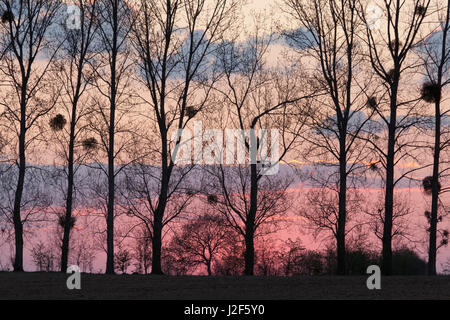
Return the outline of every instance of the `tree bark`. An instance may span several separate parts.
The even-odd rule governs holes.
[[[14,272],[20,272],[24,271],[23,266],[23,223],[21,219],[21,205],[24,185],[26,166],[26,156],[25,152],[26,136],[26,94],[27,86],[23,85],[21,89],[22,90],[21,97],[21,116],[20,123],[19,146],[19,170],[14,202],[13,215],[13,219],[15,234],[15,249]]]
[[[346,225],[346,215],[347,181],[347,163],[346,159],[347,157],[345,149],[346,147],[345,139],[345,135],[341,137],[340,146],[340,179],[339,198],[338,221],[337,232],[336,236],[337,244],[337,275],[346,275],[346,247],[345,241],[346,233],[345,229]]]
[[[115,181],[114,158],[114,134],[115,128],[114,124],[115,120],[115,105],[112,103],[111,107],[109,133],[109,139],[108,162],[108,195],[107,218],[107,259],[106,274],[114,274],[114,211],[115,189]]]
[[[63,237],[61,250],[61,272],[66,273],[68,265],[70,232],[73,226],[71,225],[72,215],[73,194],[74,182],[74,148],[75,134],[76,116],[77,102],[75,99],[72,108],[72,116],[70,130],[69,146],[68,169],[68,184],[66,200],[66,211],[64,221],[64,226]]]
[[[108,193],[107,216],[107,257],[106,274],[114,274],[114,215],[115,193],[115,147],[115,119],[117,90],[117,59],[119,52],[118,44],[119,40],[119,36],[118,32],[119,28],[118,14],[119,8],[119,3],[114,1],[112,12],[112,26],[113,30],[112,35],[111,61],[110,68],[111,73],[110,94],[109,136],[108,155]]]
[[[254,227],[250,224],[247,224],[245,238],[245,244],[246,246],[244,255],[245,263],[244,275],[251,276],[255,275],[254,274],[254,259],[255,255],[254,246],[254,230],[253,232]]]
[[[428,275],[437,275],[436,268],[437,244],[437,234],[438,212],[439,188],[439,174],[440,154],[441,144],[440,140],[441,132],[440,101],[436,101],[435,106],[435,130],[434,153],[433,165],[432,188],[432,202],[430,219],[429,240],[429,247],[428,258],[427,271]]]
[[[162,258],[161,260],[162,252],[162,233],[163,225],[162,221],[163,217],[159,212],[155,213],[154,222],[153,232],[152,245],[152,274],[159,275],[163,275],[162,266]]]
[[[258,184],[257,168],[256,161],[256,154],[251,156],[253,163],[250,164],[250,170],[251,172],[250,177],[251,181],[250,196],[250,207],[246,218],[245,229],[245,247],[246,245],[244,256],[245,264],[244,275],[254,275],[254,264],[255,256],[254,241],[255,223],[257,208]]]
[[[390,117],[388,139],[388,149],[386,161],[386,173],[385,196],[385,204],[384,221],[382,243],[382,273],[385,275],[392,275],[392,239],[393,217],[394,195],[394,177],[395,155],[396,126],[397,102],[398,72],[395,72],[395,76],[394,83],[391,87]]]

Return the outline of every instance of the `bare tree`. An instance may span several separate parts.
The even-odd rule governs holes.
[[[213,272],[216,275],[228,276],[235,275],[241,275],[244,270],[244,258],[245,244],[241,241],[231,241],[225,248],[220,260],[216,262]]]
[[[331,188],[325,186],[320,188],[314,188],[307,192],[305,204],[301,206],[299,215],[306,218],[306,228],[311,229],[315,238],[325,232],[328,237],[332,236],[332,239],[337,240],[339,233],[339,190]],[[363,223],[356,217],[362,210],[363,204],[365,200],[361,193],[356,190],[349,190],[346,197],[347,225],[345,236],[349,235],[353,230]]]
[[[66,272],[68,265],[70,233],[74,225],[72,214],[74,202],[75,177],[78,167],[74,164],[83,162],[89,152],[83,152],[82,145],[80,138],[86,126],[80,124],[81,120],[89,114],[89,108],[84,107],[88,99],[83,99],[89,89],[89,84],[92,83],[93,71],[88,69],[88,62],[95,56],[93,45],[96,33],[97,3],[85,0],[78,0],[75,4],[79,11],[79,25],[74,26],[75,29],[68,29],[65,20],[60,30],[64,39],[60,54],[55,62],[56,68],[55,80],[62,84],[63,95],[60,109],[64,114],[58,113],[50,120],[50,125],[60,148],[60,156],[67,165],[67,170],[63,170],[67,178],[67,187],[65,191],[65,213],[60,216],[63,233],[61,248],[61,272]],[[68,116],[69,129],[65,128]]]
[[[132,258],[131,252],[127,249],[119,246],[114,258],[115,258],[115,264],[116,268],[121,274],[125,274],[126,273],[128,268],[131,264]]]
[[[307,75],[289,66],[268,67],[267,62],[268,51],[275,38],[269,29],[265,35],[261,27],[263,17],[256,17],[253,31],[248,34],[245,42],[239,42],[238,36],[220,49],[219,62],[224,73],[224,79],[217,87],[220,103],[226,106],[227,113],[224,117],[223,126],[236,133],[230,140],[226,140],[227,144],[233,144],[236,138],[250,158],[244,161],[239,160],[238,151],[226,159],[227,165],[219,165],[208,170],[215,178],[215,187],[210,185],[211,193],[219,194],[217,208],[226,218],[230,225],[238,231],[245,240],[246,247],[245,256],[245,275],[254,275],[254,237],[262,224],[272,221],[272,217],[282,214],[286,209],[286,189],[290,183],[290,179],[272,174],[289,151],[299,144],[299,134],[305,126],[305,116],[308,98],[312,97],[314,92],[307,80]],[[270,145],[271,151],[270,157],[265,151]],[[270,131],[271,136],[270,143],[268,137]],[[235,146],[227,146],[230,150]],[[222,156],[216,152],[216,156]]]
[[[407,199],[406,199],[400,194],[396,194],[394,198],[392,221],[391,238],[392,242],[397,244],[397,248],[401,246],[403,240],[410,244],[415,242],[411,233],[412,229],[410,218],[411,220],[412,209]],[[378,195],[378,197],[367,202],[361,211],[369,217],[368,224],[371,230],[378,239],[382,242],[384,238],[384,228],[385,222],[383,194],[383,188]]]
[[[56,0],[36,0],[28,1],[22,0],[18,1],[2,0],[0,4],[3,14],[2,18],[0,42],[2,55],[1,72],[8,79],[11,91],[7,97],[2,100],[1,104],[5,109],[4,115],[14,123],[13,127],[18,137],[18,157],[17,161],[18,171],[13,213],[15,235],[16,253],[14,267],[14,271],[23,271],[23,222],[21,218],[21,209],[26,170],[27,150],[31,142],[39,132],[29,130],[35,127],[38,120],[50,112],[56,103],[58,95],[57,90],[53,91],[45,86],[46,78],[59,46],[49,35],[50,27],[55,21],[61,2]],[[41,64],[41,58],[44,54],[44,50],[48,50],[45,62]],[[28,136],[28,132],[34,132]]]
[[[93,245],[91,240],[87,236],[86,238],[86,233],[77,233],[73,239],[70,251],[70,256],[69,261],[71,260],[75,265],[79,266],[82,272],[88,272],[92,273],[94,269],[93,263],[96,256],[96,250]]]
[[[145,232],[147,239],[144,241],[151,240],[152,248],[142,248],[150,253],[149,261],[153,260],[153,245],[154,240],[155,220],[154,210],[155,210],[155,202],[159,195],[160,187],[160,167],[149,165],[137,162],[128,166],[123,172],[123,178],[118,188],[121,199],[119,203],[121,210],[129,216],[135,217],[139,220],[139,224]],[[184,167],[175,167],[171,173],[171,178],[173,182],[169,184],[168,188],[166,208],[161,224],[161,240],[166,236],[167,232],[165,227],[174,222],[181,214],[187,210],[196,196],[194,182],[185,177],[191,172],[192,166]],[[141,144],[136,144],[136,148],[146,148]]]
[[[302,244],[300,239],[293,240],[289,238],[289,239],[284,242],[282,251],[280,254],[280,268],[282,273],[287,276],[291,276],[298,273],[297,268],[298,263],[297,262],[298,258],[306,249]]]
[[[418,99],[410,98],[401,94],[409,81],[406,75],[411,75],[418,66],[411,53],[412,49],[419,39],[419,31],[426,16],[431,0],[416,0],[409,2],[398,0],[382,0],[379,8],[384,14],[377,29],[368,13],[366,3],[361,1],[358,11],[366,25],[366,36],[362,38],[366,43],[367,55],[373,70],[382,81],[384,90],[370,98],[370,104],[386,128],[387,132],[386,146],[382,147],[369,137],[368,142],[373,142],[374,149],[380,154],[381,162],[385,169],[385,194],[383,236],[383,247],[382,251],[383,257],[382,270],[383,274],[390,275],[392,271],[392,240],[394,197],[394,189],[397,183],[408,174],[403,174],[399,177],[395,177],[395,165],[413,154],[406,149],[418,149],[412,138],[402,139],[400,138],[421,120],[420,115],[417,111]]]
[[[133,106],[131,99],[131,84],[132,62],[131,56],[132,52],[129,41],[135,13],[125,0],[99,0],[97,4],[98,15],[97,26],[98,42],[100,43],[99,54],[91,64],[91,68],[95,71],[94,82],[98,93],[98,97],[95,102],[96,106],[95,111],[91,116],[91,130],[100,137],[100,143],[93,137],[84,141],[86,148],[101,146],[106,153],[107,163],[107,168],[99,167],[106,175],[108,179],[108,189],[106,223],[107,227],[107,250],[106,273],[110,274],[114,273],[114,230],[116,186],[115,181],[123,166],[116,168],[117,162],[127,144],[127,140],[124,136],[130,132],[131,119],[125,117]]]
[[[152,244],[151,237],[146,227],[141,225],[141,226],[136,228],[131,236],[133,238],[134,242],[133,250],[132,254],[135,261],[135,266],[138,273],[148,274],[148,272],[151,266],[151,257],[152,259],[151,246]]]
[[[224,247],[234,240],[234,233],[225,222],[221,216],[217,216],[210,214],[206,214],[187,222],[181,228],[180,233],[174,235],[171,241],[170,248],[171,252],[185,262],[191,268],[195,268],[200,265],[204,265],[209,276],[211,275],[215,264],[223,253]]]
[[[54,253],[51,247],[48,246],[42,242],[38,242],[31,250],[32,259],[39,271],[45,271],[47,272],[55,270],[55,263],[57,258]]]
[[[374,111],[370,110],[366,113],[366,104],[370,90],[371,76],[362,79],[364,67],[362,51],[359,41],[363,25],[358,13],[358,1],[316,0],[311,1],[293,0],[285,0],[289,15],[301,25],[293,31],[285,32],[288,40],[294,48],[298,48],[301,55],[316,62],[318,71],[313,74],[319,87],[327,93],[325,98],[319,97],[317,102],[318,107],[312,109],[312,113],[309,121],[310,135],[302,135],[310,145],[310,149],[303,148],[302,153],[313,161],[327,161],[330,166],[337,166],[336,179],[327,178],[329,183],[335,184],[338,192],[338,208],[336,236],[337,252],[337,272],[342,275],[346,273],[345,268],[345,248],[346,222],[348,217],[347,206],[347,190],[349,185],[354,182],[351,178],[366,168],[364,161],[371,155],[364,151],[366,143],[357,138],[368,130]]]
[[[259,275],[268,276],[275,276],[280,275],[281,268],[280,267],[280,257],[281,253],[274,243],[274,239],[266,238],[268,239],[263,239],[257,243],[255,254],[255,274]]]
[[[423,181],[423,185],[426,192],[431,192],[431,212],[428,212],[429,230],[428,267],[428,275],[436,275],[436,259],[438,246],[437,241],[439,215],[440,201],[439,195],[443,192],[441,182],[448,168],[449,161],[445,160],[441,155],[450,145],[450,131],[447,125],[445,125],[445,119],[450,116],[450,108],[445,108],[442,102],[445,101],[443,94],[445,89],[450,82],[448,71],[450,60],[449,33],[450,27],[450,1],[437,1],[430,8],[434,11],[438,21],[436,30],[418,44],[418,48],[419,54],[423,59],[425,71],[425,81],[422,86],[421,94],[424,101],[428,103],[434,104],[434,126],[433,131],[434,137],[434,141],[432,149],[433,153],[433,171],[432,176],[426,177]],[[447,231],[447,237],[443,237],[442,241],[447,241],[448,235]]]
[[[151,112],[145,111],[142,115],[148,119],[147,123],[155,123],[155,133],[157,138],[152,137],[153,149],[148,154],[152,162],[159,162],[160,172],[154,180],[159,187],[158,197],[149,201],[152,218],[152,237],[153,245],[152,274],[162,274],[161,263],[162,233],[171,187],[179,184],[180,180],[174,181],[172,175],[175,165],[174,160],[181,140],[181,136],[172,141],[169,136],[169,131],[184,129],[196,113],[204,109],[210,95],[212,84],[217,80],[217,71],[210,59],[217,48],[216,44],[223,40],[223,35],[233,20],[238,1],[232,0],[221,0],[213,2],[186,0],[152,0],[140,2],[140,7],[133,32],[133,41],[138,54],[139,80],[144,86],[146,94],[141,97]]]

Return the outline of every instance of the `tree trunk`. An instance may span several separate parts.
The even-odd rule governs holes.
[[[23,266],[23,224],[21,218],[21,205],[24,185],[26,165],[25,145],[26,141],[26,107],[25,102],[26,86],[22,86],[22,91],[20,129],[19,142],[19,170],[14,202],[13,215],[13,219],[15,234],[15,249],[14,272],[20,272],[24,271]]]
[[[113,27],[112,38],[111,60],[110,69],[111,74],[110,95],[109,135],[108,156],[108,193],[107,216],[107,259],[106,274],[114,274],[114,215],[115,193],[115,170],[114,166],[115,162],[115,118],[117,91],[117,59],[119,51],[118,45],[119,41],[118,27],[118,17],[119,5],[117,1],[115,1],[112,10],[112,29]]]
[[[159,127],[161,135],[162,150],[161,167],[161,185],[157,208],[154,213],[153,233],[152,244],[152,274],[159,275],[163,275],[162,266],[162,240],[163,220],[166,207],[170,181],[173,165],[171,162],[169,165],[167,130],[164,116],[159,121]],[[165,109],[164,101],[161,99],[161,110],[164,111]]]
[[[154,213],[153,233],[152,244],[152,274],[159,275],[163,275],[162,266],[162,241],[163,219],[167,201],[168,188],[168,184],[170,173],[170,169],[164,166],[162,174],[162,183],[158,206]]]
[[[76,113],[76,103],[74,103],[72,107],[72,116],[70,132],[69,148],[68,167],[68,185],[66,203],[66,212],[64,220],[64,227],[62,244],[61,259],[61,272],[66,273],[68,265],[69,249],[69,244],[70,234],[72,227],[71,221],[72,217],[73,190],[74,186],[74,171],[73,167],[74,163],[74,145],[75,135]]]
[[[23,271],[23,225],[21,219],[21,202],[23,191],[25,172],[25,168],[24,157],[20,156],[19,173],[18,181],[16,189],[13,213],[13,218],[15,234],[15,250],[14,271],[19,272]]]
[[[107,259],[106,274],[114,274],[114,210],[115,186],[114,153],[114,123],[115,119],[113,110],[111,110],[110,121],[109,143],[108,158],[108,195],[107,218]]]
[[[429,245],[428,260],[427,271],[428,275],[436,275],[437,238],[438,209],[439,191],[439,174],[440,152],[441,144],[440,140],[441,132],[440,134],[441,126],[440,105],[440,101],[435,102],[435,131],[434,154],[433,165],[432,188],[432,203],[430,219],[429,240]]]
[[[337,275],[346,275],[346,252],[345,241],[346,233],[345,229],[346,225],[346,209],[347,187],[347,181],[346,152],[345,148],[346,148],[345,134],[341,136],[340,147],[340,177],[339,198],[338,221],[337,232],[336,236],[337,244]]]
[[[162,258],[161,260],[162,252],[162,233],[163,225],[162,221],[163,217],[159,212],[155,213],[153,233],[152,244],[152,274],[159,275],[163,275],[162,266]]]
[[[256,159],[256,155],[253,155],[252,164],[250,164],[251,175],[250,176],[251,180],[250,197],[250,207],[246,218],[245,231],[245,247],[246,245],[244,256],[245,264],[244,275],[254,275],[254,264],[255,256],[254,243],[255,223],[257,208],[258,182]]]
[[[254,228],[251,224],[246,227],[245,244],[246,246],[244,256],[245,262],[245,266],[244,275],[246,275],[250,276],[254,275],[254,259],[255,255],[254,248],[254,232],[253,230]]]
[[[386,174],[385,197],[385,206],[384,221],[382,243],[382,273],[385,275],[392,275],[392,239],[393,217],[394,195],[394,180],[395,150],[396,128],[397,95],[397,86],[398,80],[391,87],[392,92],[391,94],[390,117],[388,141],[388,150],[386,162]],[[395,77],[399,78],[397,71]]]
[[[211,266],[211,262],[209,259],[207,262],[207,270],[208,276],[211,276],[212,275]]]

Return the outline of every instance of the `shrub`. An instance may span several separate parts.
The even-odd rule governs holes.
[[[379,255],[375,252],[367,250],[359,249],[355,249],[353,250],[347,250],[346,255],[346,266],[347,274],[354,275],[365,275],[368,267],[371,265],[378,265],[380,261]]]
[[[393,266],[392,273],[395,275],[425,275],[427,268],[427,263],[422,259],[412,250],[406,247],[404,247],[394,251],[392,257]]]

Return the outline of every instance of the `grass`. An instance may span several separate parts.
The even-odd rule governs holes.
[[[69,290],[66,286],[66,281],[69,275],[57,273],[45,273],[41,272],[23,273],[0,272],[0,299],[147,299],[194,300],[198,299],[229,300],[252,299],[256,300],[327,299],[450,299],[450,276],[427,277],[423,276],[402,276],[382,277],[381,284],[381,290],[368,290],[366,286],[367,277],[357,276],[346,277],[330,276],[265,277],[250,277],[242,276],[230,277],[170,276],[81,274],[81,290]]]

